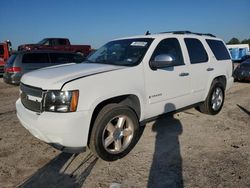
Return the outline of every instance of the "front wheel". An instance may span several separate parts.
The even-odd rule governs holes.
[[[139,133],[139,124],[138,119],[134,111],[128,107],[117,104],[109,104],[102,109],[99,113],[94,123],[90,139],[90,143],[89,145],[92,152],[96,155],[104,160],[109,161],[113,161],[123,157],[129,153],[133,148],[138,141]]]
[[[213,82],[207,97],[205,101],[198,107],[199,111],[206,114],[214,115],[219,113],[222,108],[222,107],[224,103],[224,96],[225,90],[223,84],[217,81],[215,81]]]

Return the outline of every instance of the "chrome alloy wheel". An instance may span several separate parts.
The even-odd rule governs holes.
[[[125,150],[130,144],[134,135],[134,125],[132,119],[127,116],[123,115],[119,115],[110,120],[104,129],[102,136],[102,143],[106,151],[112,154],[116,154],[121,152]]]
[[[221,106],[223,102],[223,92],[221,88],[220,87],[216,87],[212,95],[212,101],[211,99],[212,109],[216,111],[219,110],[219,109]]]

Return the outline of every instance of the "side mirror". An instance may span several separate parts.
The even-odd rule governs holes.
[[[152,70],[156,70],[161,68],[165,68],[171,66],[174,61],[175,61],[174,57],[168,54],[164,54],[156,56],[154,60],[152,62],[151,60],[149,64]]]

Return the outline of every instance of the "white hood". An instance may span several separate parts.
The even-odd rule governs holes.
[[[21,81],[24,84],[44,89],[44,90],[51,89],[61,89],[62,85],[66,82],[80,77],[90,76],[91,75],[105,72],[120,69],[125,67],[123,66],[118,66],[101,64],[81,63],[79,64],[69,64],[56,66],[45,68],[27,73],[22,76]]]

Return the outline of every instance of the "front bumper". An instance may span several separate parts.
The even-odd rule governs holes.
[[[88,111],[84,111],[68,113],[61,113],[47,112],[37,113],[29,110],[24,107],[19,98],[16,103],[17,116],[22,125],[34,136],[39,139],[53,146],[58,149],[63,150],[70,150],[75,148],[77,150],[83,150],[87,146],[90,121],[91,116]]]

